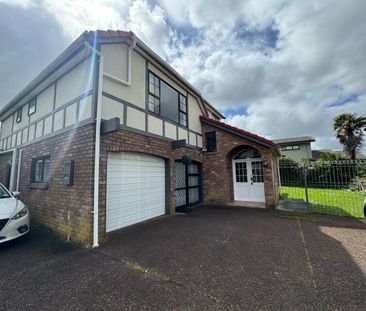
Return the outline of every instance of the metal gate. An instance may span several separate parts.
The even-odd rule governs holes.
[[[202,194],[202,171],[201,164],[194,162],[190,164],[186,165],[180,161],[176,161],[175,164],[176,186],[175,190],[176,204],[176,211],[184,211],[186,207],[192,206],[201,202]]]
[[[280,181],[280,200],[278,209],[295,211],[300,212],[311,212],[318,213],[353,217],[358,218],[364,218],[364,203],[366,192],[366,161],[352,161],[348,160],[326,161],[318,161],[302,164],[298,164],[288,161],[280,161],[279,169]]]

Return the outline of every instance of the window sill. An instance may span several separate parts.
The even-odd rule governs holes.
[[[48,182],[44,182],[36,183],[32,182],[29,184],[29,188],[32,189],[48,189],[49,185],[49,183]]]

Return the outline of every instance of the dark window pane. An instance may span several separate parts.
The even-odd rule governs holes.
[[[16,121],[17,123],[21,122],[22,116],[22,108],[19,108],[16,113]]]
[[[185,114],[181,112],[180,113],[180,118],[179,123],[184,126],[187,126],[187,118],[186,114]]]
[[[48,182],[49,181],[50,169],[50,161],[51,160],[47,159],[45,161],[44,159],[43,173],[43,177],[42,181],[44,182]]]
[[[159,97],[160,97],[159,87],[155,86],[154,89],[154,94]]]
[[[34,181],[39,182],[43,181],[42,180],[42,162],[44,161],[40,160],[38,160],[35,162],[34,173]]]
[[[35,98],[33,99],[29,102],[28,111],[28,115],[31,115],[35,113],[36,111],[36,100]]]
[[[184,112],[187,112],[186,99],[184,96],[180,95],[180,110]]]
[[[178,122],[178,92],[162,81],[161,81],[160,108],[160,114],[165,117],[173,121]]]
[[[154,86],[155,88],[154,84],[150,83],[149,83],[149,92],[153,94],[154,94]]]
[[[206,148],[208,152],[216,151],[216,132],[212,131],[214,132],[207,132],[205,135]]]
[[[257,150],[252,148],[248,148],[238,153],[234,158],[235,159],[240,159],[257,158],[261,158],[261,154]]]

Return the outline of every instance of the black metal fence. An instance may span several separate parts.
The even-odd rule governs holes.
[[[364,212],[364,201],[366,190],[366,161],[355,161],[344,160],[340,161],[319,161],[307,163],[302,165],[287,161],[280,161],[279,169],[280,181],[280,208],[301,211],[309,211],[317,213],[347,216],[359,218],[365,217]]]

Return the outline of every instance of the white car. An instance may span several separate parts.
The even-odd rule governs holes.
[[[30,226],[30,217],[29,212],[27,208],[21,201],[16,198],[21,193],[17,192],[10,193],[1,183],[0,185],[0,243],[15,239],[29,232]]]

